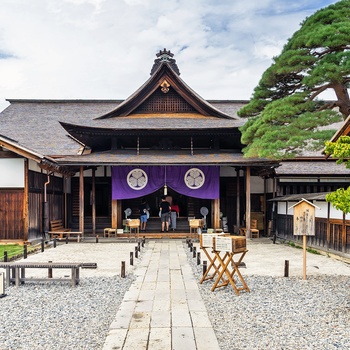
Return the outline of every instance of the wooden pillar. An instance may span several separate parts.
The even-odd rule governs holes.
[[[212,202],[212,216],[213,214],[212,220],[213,224],[213,228],[216,229],[220,228],[220,199],[213,199]]]
[[[251,179],[251,175],[250,177],[251,171],[249,170],[251,170],[249,166],[247,166],[246,171],[246,216],[245,214],[246,220],[246,227],[247,231],[246,236],[249,240],[251,237],[251,191],[251,184],[250,186]]]
[[[65,175],[63,178],[63,196],[64,196],[63,200],[63,204],[64,222],[65,227],[69,227],[68,222],[67,205],[67,178]]]
[[[288,204],[288,200],[286,203],[285,213],[284,228],[284,237],[287,237],[288,225],[287,221],[288,219],[288,209],[289,205]]]
[[[118,207],[122,208],[121,207],[121,205],[118,205],[119,200],[112,200],[112,204],[111,208],[112,212],[111,219],[111,224],[112,228],[118,228]]]
[[[84,171],[83,166],[80,166],[79,183],[79,231],[84,233]]]
[[[346,251],[346,227],[345,220],[346,222],[346,217],[345,213],[343,213],[342,228],[342,252],[345,253]]]
[[[29,220],[29,214],[28,216],[29,207],[28,209],[29,203],[29,176],[28,171],[29,173],[28,159],[25,159],[24,164],[24,184],[23,205],[23,240],[26,241],[28,240]]]
[[[330,207],[331,203],[329,201],[327,204],[327,217],[326,234],[326,248],[329,249],[331,245],[330,244],[330,236],[331,238],[330,231],[331,227],[330,222]]]
[[[266,177],[264,177],[264,187],[263,204],[263,218],[264,236],[267,232],[268,230],[267,219],[266,221],[267,215],[267,181],[268,181]]]
[[[96,233],[96,190],[95,177],[95,173],[96,169],[94,168],[92,168],[92,193],[91,198],[92,204],[92,234],[95,235]]]
[[[240,189],[240,169],[238,168],[236,168],[236,232],[233,232],[237,234],[238,234],[240,227],[240,194],[241,196]]]

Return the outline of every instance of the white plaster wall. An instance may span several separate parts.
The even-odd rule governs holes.
[[[316,206],[315,211],[315,217],[322,218],[327,218],[328,212],[327,214],[328,208],[328,203],[323,201],[313,201],[312,203]]]
[[[0,159],[0,188],[24,188],[24,164],[25,158],[11,158],[9,159]]]
[[[328,212],[327,214],[328,208],[328,203],[323,201],[314,201],[313,204],[318,207],[316,208],[315,209],[315,217],[320,218],[327,218]],[[278,205],[277,209],[279,214],[285,215],[286,213],[286,207],[288,204],[288,215],[293,215],[294,213],[294,208],[290,208],[298,202],[279,202]],[[335,209],[331,204],[330,209],[330,216],[328,216],[332,219],[342,219],[343,217],[343,213],[339,210]],[[350,220],[350,214],[346,214],[346,220]]]
[[[36,172],[42,172],[42,170],[39,166],[38,163],[32,160],[29,160],[28,162],[28,166],[29,170]]]
[[[252,176],[251,179],[251,194],[260,194],[264,193],[264,179],[260,178],[262,177]]]
[[[298,202],[278,202],[277,210],[279,215],[280,214],[285,215],[287,209],[287,214],[289,215],[293,215],[294,209],[291,207],[297,203]]]

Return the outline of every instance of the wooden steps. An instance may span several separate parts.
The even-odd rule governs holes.
[[[138,236],[139,238],[143,238],[144,237],[147,239],[185,239],[187,238],[198,239],[198,234],[191,234],[188,232],[175,232],[171,231],[171,232],[166,233],[157,232],[159,233],[153,232],[140,232]],[[125,233],[121,234],[117,234],[117,238],[135,238],[135,234],[133,232],[132,234],[128,233]]]

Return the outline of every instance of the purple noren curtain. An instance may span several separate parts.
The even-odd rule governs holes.
[[[117,166],[112,168],[112,200],[142,197],[153,192],[166,185],[181,194],[197,198],[208,199],[215,199],[219,198],[220,167],[215,166],[144,166],[140,167],[128,166]]]

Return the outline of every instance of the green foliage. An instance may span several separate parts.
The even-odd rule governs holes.
[[[345,214],[346,214],[350,213],[350,187],[346,188],[348,189],[341,188],[336,190],[336,191],[326,195],[326,201],[331,202],[332,206],[337,209],[340,210]]]
[[[7,252],[8,259],[16,255],[23,253],[23,247],[17,244],[7,244],[5,245],[0,245],[0,261],[3,261],[4,259],[4,252]]]
[[[245,156],[250,157],[290,158],[302,153],[302,151],[320,149],[324,143],[334,134],[335,130],[326,131],[322,128],[347,117],[350,112],[350,101],[347,89],[350,81],[350,0],[343,0],[318,11],[303,22],[300,28],[285,45],[280,55],[274,58],[273,64],[264,72],[258,86],[254,90],[253,96],[250,102],[238,112],[241,117],[249,118],[247,123],[241,128],[242,134],[242,143],[246,145],[244,152]],[[330,103],[319,100],[319,94],[328,89],[333,89],[337,98],[336,102]],[[334,111],[337,106],[339,112]]]
[[[327,141],[325,144],[325,153],[328,155],[332,155],[334,159],[335,158],[337,159],[337,163],[340,164],[344,163],[348,169],[349,167],[350,169],[350,160],[349,162],[350,154],[350,137],[348,136],[342,136],[335,142]]]
[[[330,141],[326,142],[325,153],[337,159],[337,164],[345,164],[346,168],[350,168],[350,160],[349,162],[350,154],[350,136],[341,136],[335,143]],[[332,204],[332,206],[346,214],[350,213],[350,187],[346,188],[348,189],[341,188],[331,193],[326,196],[326,200]]]

